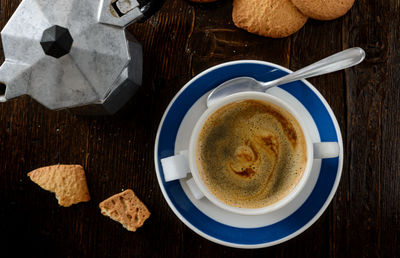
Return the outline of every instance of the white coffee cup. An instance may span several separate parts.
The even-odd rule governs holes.
[[[266,93],[256,92],[241,92],[226,97],[220,100],[206,110],[197,121],[190,138],[189,149],[171,157],[165,158],[161,160],[164,176],[166,182],[179,179],[186,178],[189,172],[194,177],[186,182],[195,199],[200,199],[205,197],[214,204],[221,208],[234,213],[245,215],[256,215],[265,214],[276,210],[288,204],[302,191],[308,180],[312,169],[313,159],[333,158],[339,156],[339,144],[336,142],[321,142],[313,143],[310,138],[303,120],[292,107],[282,100]],[[296,186],[291,190],[289,194],[273,204],[260,208],[248,209],[250,208],[241,208],[230,206],[220,200],[211,192],[203,181],[199,173],[197,166],[195,153],[199,135],[203,127],[209,116],[222,107],[235,102],[243,100],[259,100],[273,104],[289,112],[298,122],[303,132],[305,139],[307,160],[304,172],[302,177]]]

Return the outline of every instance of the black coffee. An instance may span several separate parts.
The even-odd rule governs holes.
[[[299,124],[292,115],[285,110],[275,105],[266,102],[255,100],[245,100],[230,104],[221,108],[212,114],[205,123],[200,133],[196,148],[196,161],[201,177],[211,192],[219,199],[228,205],[243,208],[261,208],[276,202],[286,196],[299,182],[303,174],[307,162],[305,138]]]

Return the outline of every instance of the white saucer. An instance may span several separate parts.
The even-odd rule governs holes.
[[[158,131],[155,146],[155,163],[158,180],[164,196],[174,213],[189,227],[197,233],[206,238],[217,243],[238,248],[259,248],[278,244],[294,237],[304,231],[319,218],[332,199],[340,180],[343,161],[343,147],[339,126],[331,109],[319,92],[307,81],[300,81],[271,89],[268,93],[284,100],[298,111],[301,116],[305,118],[307,129],[313,142],[328,141],[338,141],[340,146],[340,154],[339,158],[320,160],[314,160],[311,176],[303,194],[294,199],[289,205],[270,214],[251,216],[233,214],[219,208],[206,199],[196,200],[188,189],[185,180],[165,183],[159,159],[173,155],[184,149],[188,149],[189,139],[193,128],[198,118],[206,110],[206,97],[209,91],[221,83],[234,77],[247,76],[266,81],[282,76],[290,71],[274,64],[257,61],[240,61],[227,63],[211,68],[197,76],[184,86],[171,102],[164,115]]]

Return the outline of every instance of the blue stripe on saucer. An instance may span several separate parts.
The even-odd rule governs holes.
[[[249,76],[265,82],[282,76],[288,73],[273,67],[258,63],[240,63],[221,67],[206,74],[194,81],[180,94],[172,105],[166,116],[160,131],[158,150],[158,165],[165,190],[174,206],[186,220],[199,230],[208,235],[217,239],[234,244],[251,245],[263,244],[281,239],[297,231],[310,221],[318,212],[322,208],[332,189],[336,178],[339,164],[339,158],[322,160],[321,173],[310,196],[300,208],[287,218],[274,224],[265,227],[246,229],[233,227],[217,222],[205,215],[194,206],[183,191],[179,181],[165,183],[160,159],[174,155],[175,141],[180,124],[188,110],[199,98],[219,84],[235,77]],[[303,82],[294,82],[281,87],[299,100],[305,106],[312,116],[318,128],[322,141],[338,141],[335,127],[326,107],[314,92]]]

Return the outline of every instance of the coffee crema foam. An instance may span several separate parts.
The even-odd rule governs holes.
[[[228,205],[241,208],[262,208],[274,203],[285,197],[299,182],[304,172],[307,160],[305,137],[296,119],[284,109],[267,102],[256,100],[242,100],[222,107],[211,115],[204,124],[199,136],[196,148],[196,163],[201,177],[211,192],[219,199]]]

